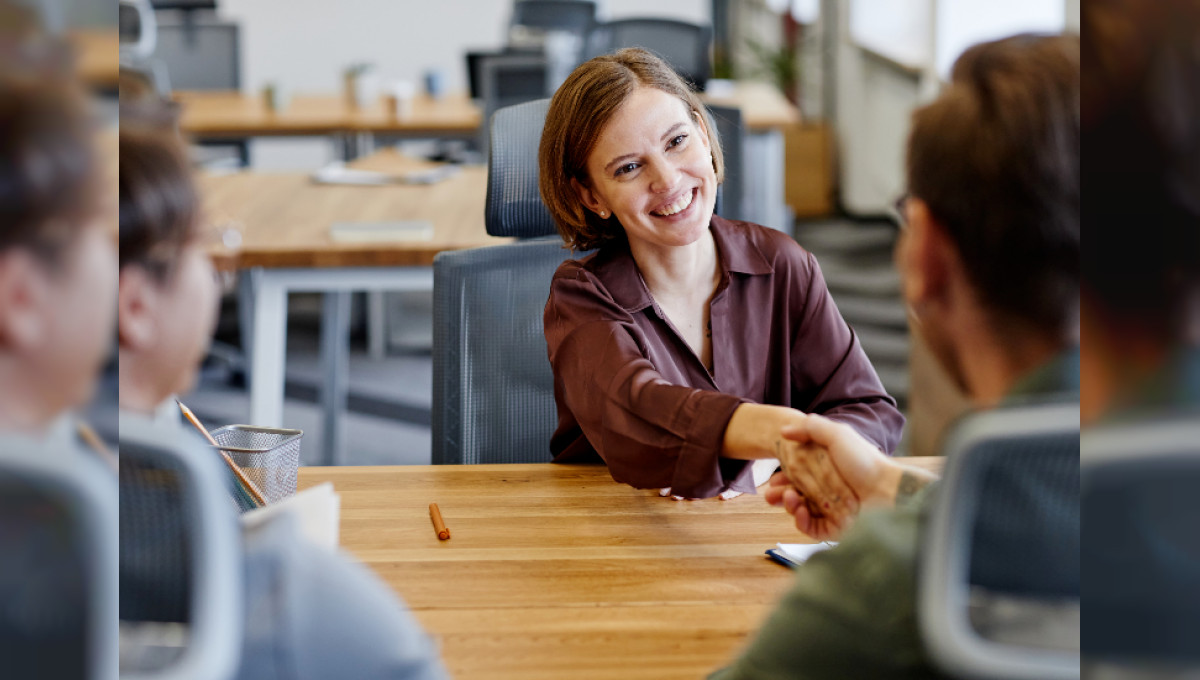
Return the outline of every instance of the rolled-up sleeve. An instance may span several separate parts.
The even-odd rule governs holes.
[[[744,462],[719,459],[725,428],[735,409],[744,401],[738,396],[673,384],[663,378],[649,359],[646,340],[628,312],[619,306],[588,271],[569,262],[555,275],[545,313],[544,325],[559,411],[559,431],[551,445],[556,456],[582,436],[607,464],[614,479],[638,488],[672,487],[675,493],[691,497],[710,497],[722,491],[745,468]]]
[[[851,426],[887,454],[893,453],[899,443],[904,420],[893,399],[885,390],[853,329],[842,318],[828,289],[818,264],[811,254],[801,251],[803,259],[799,268],[798,284],[805,289],[804,295],[793,296],[793,318],[799,319],[792,342],[792,364],[793,406],[806,412],[818,413]]]

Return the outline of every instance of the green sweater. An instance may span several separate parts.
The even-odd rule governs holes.
[[[794,584],[735,663],[711,675],[709,680],[796,680],[876,678],[936,678],[945,677],[933,668],[922,644],[916,617],[916,574],[919,537],[929,513],[934,484],[891,510],[865,511],[835,549],[816,554],[797,572]],[[1077,348],[1060,355],[1019,382],[1009,395],[1008,402],[1019,402],[1029,397],[1074,394],[1077,400],[1079,385],[1079,354]]]

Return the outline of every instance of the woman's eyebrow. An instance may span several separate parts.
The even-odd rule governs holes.
[[[606,174],[615,165],[627,159],[637,157],[636,152],[619,156],[613,159],[603,167]],[[687,126],[682,121],[669,128],[661,137],[662,142],[675,135],[679,129]]]

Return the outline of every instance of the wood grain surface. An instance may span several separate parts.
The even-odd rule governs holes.
[[[729,500],[676,501],[614,482],[604,466],[510,465],[301,468],[300,488],[331,480],[341,498],[341,545],[369,566],[400,595],[439,644],[448,670],[458,680],[643,679],[701,678],[733,657],[788,587],[794,572],[765,558],[764,551],[779,542],[808,542],[782,510],[768,506],[759,495]],[[437,502],[453,538],[439,542],[429,518],[428,503]],[[907,459],[929,469],[940,470],[940,459]]]
[[[236,253],[218,247],[212,251],[217,266],[223,269],[241,267],[429,266],[440,251],[503,244],[510,240],[487,236],[484,223],[486,167],[465,165],[457,175],[430,185],[349,186],[316,184],[308,173],[259,173],[247,171],[230,174],[205,174],[198,177],[207,221],[219,229],[231,228],[242,232],[242,246]],[[424,220],[433,224],[433,238],[426,240],[389,243],[337,243],[330,237],[330,226],[337,222],[374,222]],[[405,157],[389,149],[356,161],[350,167],[398,174],[430,168],[435,164]]]

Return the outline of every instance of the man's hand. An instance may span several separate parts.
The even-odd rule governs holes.
[[[815,414],[809,414],[802,424],[784,426],[781,435],[806,450],[819,450],[826,453],[839,475],[863,504],[890,504],[894,502],[896,482],[894,472],[896,466],[892,460],[850,426]],[[807,476],[803,470],[794,472],[788,461],[784,461],[784,468],[796,489],[809,496],[805,483]]]

